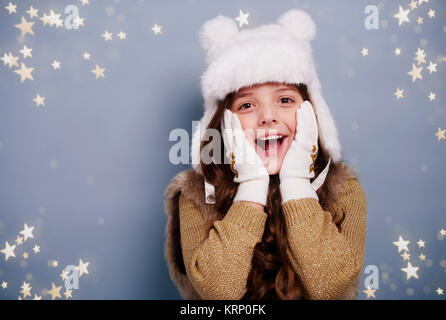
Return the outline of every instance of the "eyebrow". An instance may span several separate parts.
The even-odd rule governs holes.
[[[234,98],[234,99],[238,99],[246,96],[251,96],[252,94],[252,92],[247,92],[249,93],[237,93]],[[290,88],[284,87],[280,88],[277,89],[273,91],[276,91],[274,92],[283,91],[294,91],[294,92],[296,91]]]

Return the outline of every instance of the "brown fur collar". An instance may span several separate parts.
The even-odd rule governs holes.
[[[180,193],[188,199],[192,200],[196,204],[206,221],[213,221],[217,214],[213,208],[213,204],[205,204],[205,196],[203,176],[196,173],[192,168],[188,170],[181,172],[174,177],[165,192],[165,209],[167,216],[167,223],[165,231],[166,240],[165,245],[165,257],[167,262],[170,275],[172,279],[178,288],[182,297],[189,300],[202,300],[193,287],[186,273],[182,255],[180,235],[179,210],[179,197]],[[343,162],[331,163],[324,183],[317,192],[321,206],[325,210],[331,212],[333,205],[347,180],[352,178],[359,179],[359,175],[354,168]],[[355,299],[359,290],[359,276],[354,285],[341,299]]]

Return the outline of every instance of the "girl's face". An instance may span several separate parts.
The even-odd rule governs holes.
[[[240,120],[242,127],[249,142],[255,147],[256,151],[270,175],[279,173],[284,158],[289,147],[295,136],[296,124],[296,110],[303,103],[303,99],[295,85],[275,83],[265,83],[249,87],[241,88],[235,95],[230,110],[237,115]]]

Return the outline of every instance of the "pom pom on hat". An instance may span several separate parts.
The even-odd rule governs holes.
[[[225,42],[233,38],[237,35],[238,31],[238,27],[234,20],[228,17],[221,15],[208,21],[203,25],[199,33],[200,42],[203,49],[208,51],[218,44]]]
[[[309,14],[305,12],[300,10],[293,9],[288,11],[280,16],[277,21],[281,26],[295,37],[295,38],[300,39],[307,41],[313,41],[316,35],[316,26],[313,20]]]

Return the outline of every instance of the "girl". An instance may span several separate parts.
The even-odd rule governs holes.
[[[232,19],[220,15],[205,23],[200,32],[201,44],[207,52],[208,67],[202,77],[202,89],[205,101],[205,113],[192,141],[192,161],[194,168],[177,175],[166,190],[166,212],[168,216],[165,252],[170,274],[184,299],[353,299],[357,297],[364,258],[366,231],[366,196],[358,180],[358,173],[341,160],[337,131],[331,114],[322,96],[311,51],[310,41],[314,39],[316,28],[310,16],[303,11],[289,10],[278,19],[278,23],[240,31]],[[217,129],[223,139],[206,139],[204,129]],[[211,150],[212,161],[205,161],[204,150]]]

